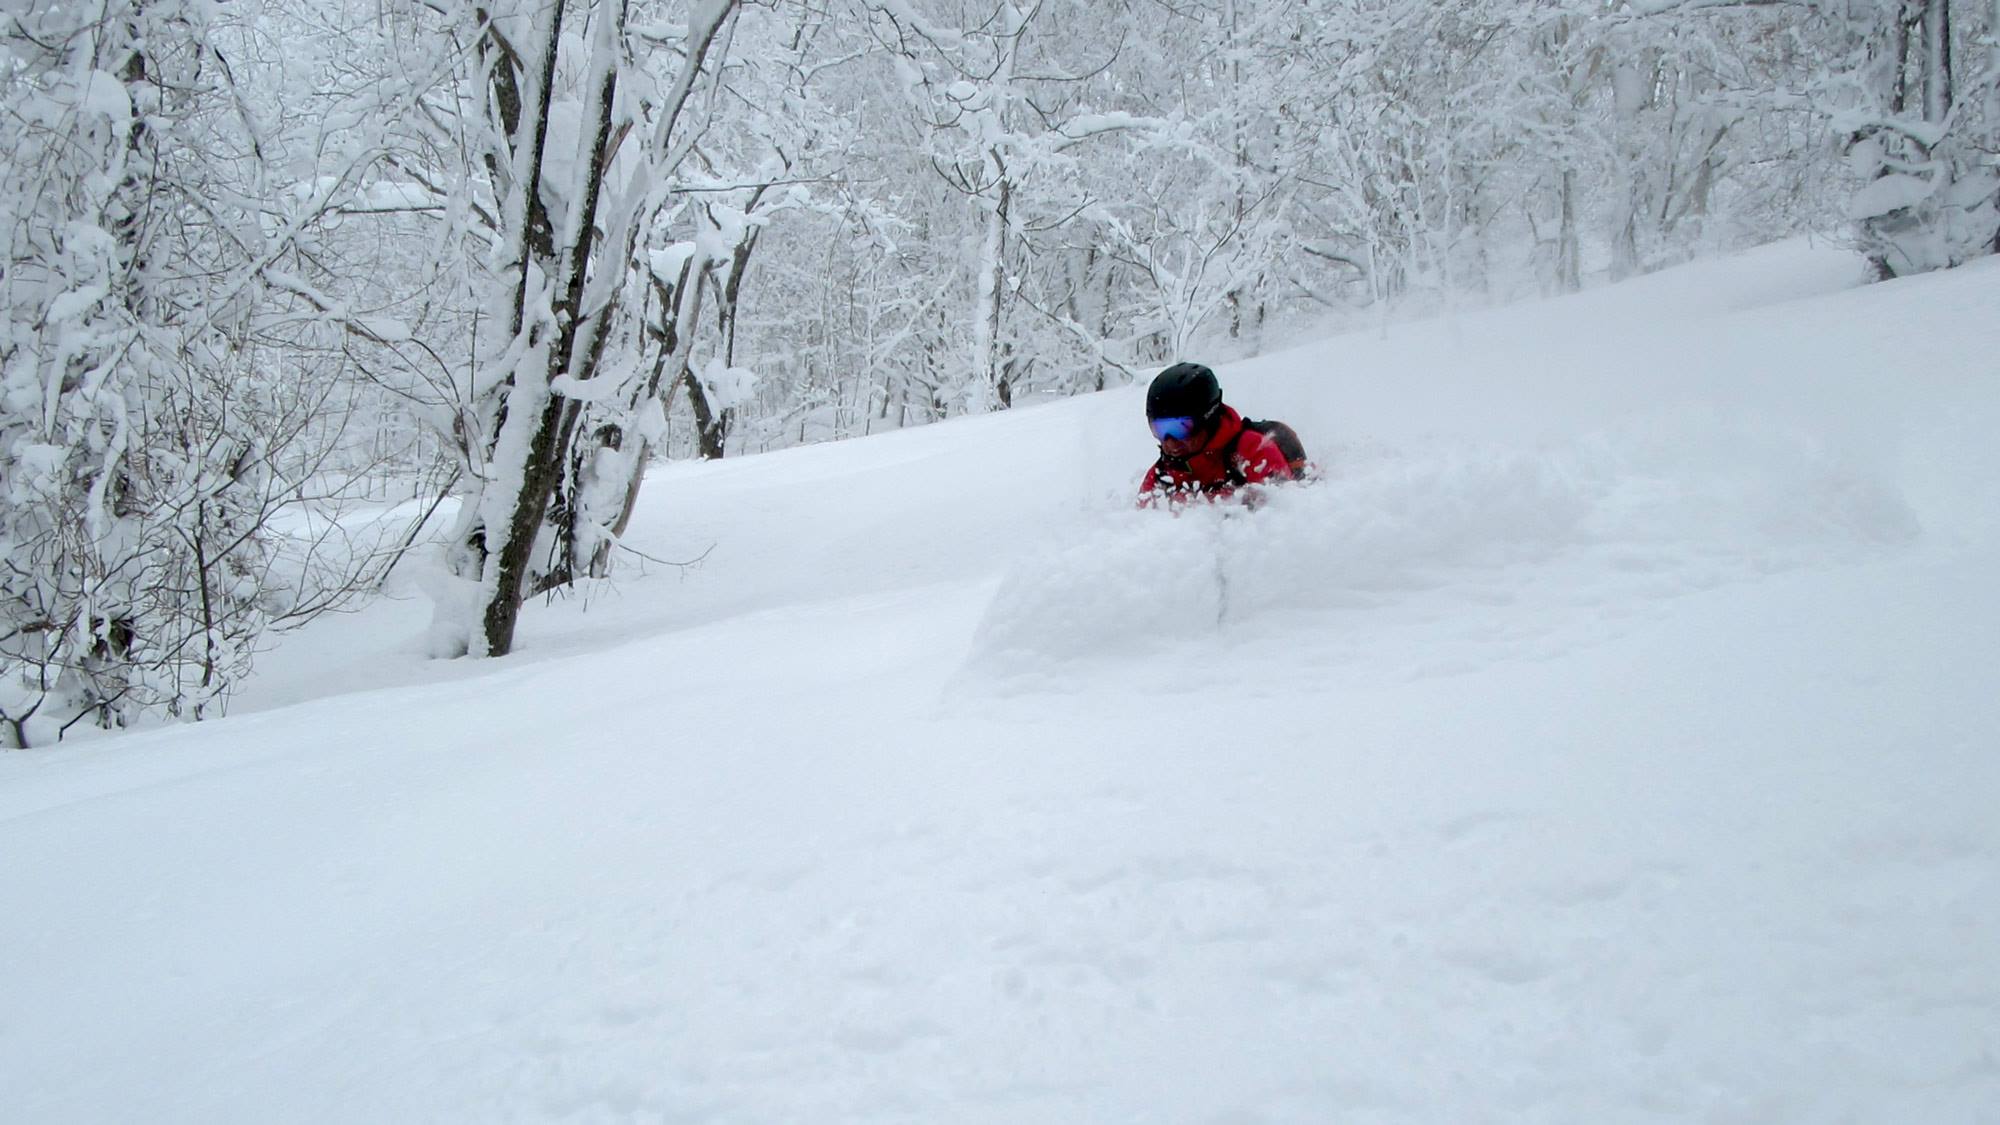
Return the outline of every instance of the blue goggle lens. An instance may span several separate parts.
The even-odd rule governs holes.
[[[1171,440],[1188,441],[1197,429],[1197,421],[1194,417],[1181,416],[1179,417],[1159,417],[1149,419],[1152,432],[1157,441]]]

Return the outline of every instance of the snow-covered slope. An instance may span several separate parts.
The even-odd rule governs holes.
[[[292,639],[227,721],[0,759],[0,1116],[26,1121],[1636,1121],[1987,1121],[2000,1105],[2000,453],[2000,262],[1864,289],[1838,252],[1791,243],[1568,299],[1328,340],[1223,371],[1233,402],[1296,423],[1331,477],[1248,516],[1135,514],[1128,493],[1150,454],[1135,390],[838,445],[657,472],[630,541],[655,559],[705,558],[531,612],[520,657],[484,664],[418,658],[426,608],[413,593]]]

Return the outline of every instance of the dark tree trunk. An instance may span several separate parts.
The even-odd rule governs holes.
[[[703,459],[720,459],[725,455],[729,410],[718,411],[713,408],[706,392],[690,367],[682,370],[683,385],[688,394],[696,425],[697,453]]]

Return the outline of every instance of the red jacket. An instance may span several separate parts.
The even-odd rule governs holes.
[[[1175,504],[1198,497],[1217,499],[1230,497],[1237,488],[1252,484],[1293,479],[1286,458],[1275,442],[1265,434],[1244,428],[1242,417],[1235,409],[1224,406],[1214,432],[1201,450],[1183,460],[1162,456],[1149,470],[1140,491],[1140,506],[1149,506],[1163,499]],[[1233,478],[1229,468],[1232,462],[1237,472]]]

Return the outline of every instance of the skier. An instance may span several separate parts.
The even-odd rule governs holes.
[[[1201,364],[1182,362],[1164,369],[1149,385],[1146,407],[1149,424],[1160,448],[1159,458],[1146,474],[1138,504],[1146,509],[1162,503],[1176,507],[1197,499],[1214,501],[1229,498],[1248,486],[1296,479],[1307,466],[1302,448],[1290,427],[1274,422],[1247,422],[1237,411],[1225,404],[1215,372]],[[1245,500],[1254,506],[1258,502],[1256,490],[1245,493]]]

